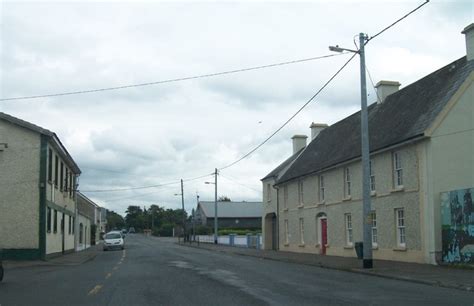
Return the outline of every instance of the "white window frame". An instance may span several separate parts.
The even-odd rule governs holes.
[[[283,190],[283,199],[284,209],[288,208],[288,186],[286,185],[284,185]]]
[[[394,187],[399,188],[403,187],[403,169],[402,160],[400,152],[394,152],[393,155],[393,159],[394,179]]]
[[[353,234],[352,221],[352,217],[350,213],[344,215],[345,223],[346,245],[348,246],[352,246],[353,244]]]
[[[304,218],[299,218],[299,225],[300,241],[300,245],[304,245],[305,244],[304,239]]]
[[[351,196],[351,176],[350,169],[351,168],[348,167],[344,168],[344,188],[346,198]]]
[[[288,219],[285,219],[284,222],[285,238],[285,244],[289,244],[289,223]]]
[[[320,175],[319,178],[319,198],[320,202],[324,202],[325,200],[325,188],[324,179],[324,175]]]
[[[377,221],[376,216],[377,216],[375,211],[372,211],[370,217],[371,215],[371,227],[372,245],[373,247],[377,247],[378,245],[378,238],[377,225]]]
[[[396,229],[397,243],[398,247],[405,248],[406,248],[406,234],[405,215],[403,207],[398,209],[395,209],[395,215]]]
[[[370,160],[369,163],[370,182],[370,189],[373,193],[374,192],[376,191],[376,187],[375,176],[373,166],[374,168],[374,164],[373,160]]]
[[[303,180],[299,180],[298,183],[298,197],[299,205],[304,205],[304,193]]]
[[[267,202],[270,202],[271,200],[271,184],[269,183],[267,183]]]

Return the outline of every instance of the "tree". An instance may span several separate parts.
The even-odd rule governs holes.
[[[126,214],[125,221],[128,227],[134,227],[136,231],[142,231],[145,227],[144,212],[141,208],[140,206],[135,206],[131,205],[126,209]]]
[[[231,199],[228,197],[224,195],[222,197],[221,195],[218,199],[218,201],[225,202],[231,202]]]
[[[125,222],[123,217],[115,212],[110,210],[106,210],[107,227],[106,225],[107,231],[109,231],[115,229],[120,229],[124,227],[125,226]]]

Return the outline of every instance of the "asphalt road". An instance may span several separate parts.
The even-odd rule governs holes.
[[[296,264],[279,262],[249,257],[214,252],[176,245],[174,240],[136,235],[129,235],[126,239],[126,250],[102,252],[93,260],[78,266],[39,266],[11,269],[0,287],[0,306],[17,305],[349,305],[474,305],[474,293],[430,286]]]

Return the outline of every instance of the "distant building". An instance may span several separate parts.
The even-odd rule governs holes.
[[[75,243],[75,187],[77,179],[81,171],[56,134],[48,130],[4,113],[0,113],[0,247],[3,251],[3,258],[41,259],[73,251]]]
[[[370,145],[370,165],[371,217],[363,221],[362,206],[362,180],[360,126],[360,111],[328,127],[312,124],[314,134],[306,147],[306,139],[300,136],[294,137],[294,153],[290,158],[262,179],[264,207],[264,245],[266,249],[277,248],[284,251],[301,252],[355,257],[354,243],[363,240],[362,235],[363,222],[370,222],[374,259],[381,259],[434,264],[444,262],[474,262],[474,214],[472,202],[474,187],[474,23],[465,28],[467,55],[399,90],[399,82],[381,81],[376,85],[378,101],[370,105],[368,110]]]
[[[261,220],[263,211],[261,202],[242,202],[220,201],[218,203],[218,228],[261,228]],[[213,227],[214,225],[215,205],[215,201],[199,201],[197,207],[195,214],[197,224]]]

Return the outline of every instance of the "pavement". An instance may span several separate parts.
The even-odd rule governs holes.
[[[85,250],[75,252],[64,255],[60,255],[56,257],[45,260],[4,260],[3,265],[5,269],[11,269],[28,267],[41,266],[63,266],[80,265],[88,261],[93,260],[97,256],[98,252],[102,250],[102,246],[99,242],[99,244],[92,246]]]
[[[179,244],[185,246],[197,247],[203,249],[231,254],[254,257],[291,263],[295,263],[364,274],[368,275],[429,285],[434,286],[457,289],[467,291],[474,291],[474,268],[470,267],[437,266],[433,265],[401,262],[384,260],[374,260],[374,269],[361,269],[362,262],[354,257],[327,256],[315,254],[267,250],[260,250],[242,247],[235,247],[205,243],[184,243]]]

